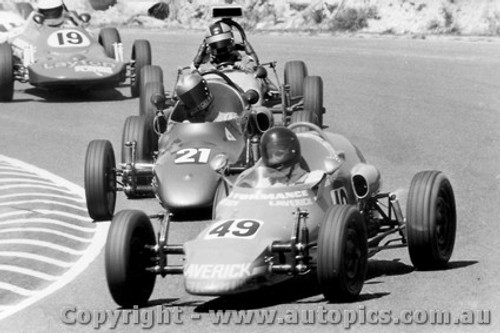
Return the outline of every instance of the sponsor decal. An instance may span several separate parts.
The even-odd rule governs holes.
[[[339,205],[348,203],[348,199],[347,192],[344,186],[339,188],[336,188],[331,191],[330,193],[333,203]]]
[[[203,279],[229,279],[242,278],[247,277],[251,275],[250,268],[250,264],[189,264],[184,271],[184,276],[188,278]]]
[[[103,74],[112,74],[112,69],[108,67],[100,66],[77,66],[74,68],[75,72],[92,72],[99,76],[103,76]]]
[[[236,141],[236,139],[232,133],[230,132],[228,128],[225,128],[225,134],[228,141]]]
[[[302,199],[280,200],[273,200],[269,202],[270,207],[271,206],[304,206],[313,205],[314,201],[310,198],[304,198]]]
[[[235,200],[266,200],[270,201],[273,200],[283,200],[294,199],[305,198],[310,196],[307,190],[299,190],[297,191],[284,192],[276,193],[254,193],[250,194],[240,193],[232,193],[229,197]]]
[[[43,66],[44,69],[55,69],[64,68],[73,69],[86,67],[103,68],[110,68],[105,71],[111,71],[117,64],[107,62],[88,60],[75,60],[73,61],[56,62],[50,63],[44,63]]]

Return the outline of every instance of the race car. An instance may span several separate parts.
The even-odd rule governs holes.
[[[32,13],[25,28],[20,34],[10,37],[8,43],[0,43],[0,101],[12,101],[14,93],[14,82],[18,81],[23,83],[27,82],[36,87],[51,89],[72,86],[88,89],[96,86],[115,87],[129,79],[133,98],[139,95],[140,80],[138,74],[143,66],[151,64],[151,48],[148,40],[135,40],[132,50],[131,62],[124,61],[122,40],[116,28],[105,28],[101,29],[97,38],[84,27],[90,19],[90,15],[86,13],[79,15],[72,11],[66,13],[66,23],[60,27],[55,27],[44,25],[44,17],[36,12]]]
[[[289,125],[289,129],[308,128],[296,134],[301,146],[304,167],[309,173],[304,181],[278,186],[266,185],[268,170],[260,161],[239,176],[234,183],[226,178],[214,200],[216,211],[213,222],[194,239],[181,244],[170,244],[168,237],[170,221],[169,213],[148,216],[144,212],[136,210],[122,210],[113,217],[105,249],[105,267],[107,281],[112,298],[119,306],[128,307],[147,303],[155,284],[156,275],[183,274],[185,290],[195,295],[221,296],[241,293],[272,285],[305,274],[314,275],[325,299],[332,302],[347,302],[355,300],[361,292],[366,274],[368,258],[385,249],[408,247],[411,261],[416,268],[422,270],[439,269],[445,266],[451,257],[454,246],[456,230],[456,208],[452,184],[441,171],[425,171],[417,173],[411,180],[404,217],[397,193],[381,192],[381,177],[377,168],[366,161],[359,149],[343,136],[325,131],[310,122]],[[217,155],[210,163],[222,176],[231,172],[227,156]],[[168,264],[173,255],[182,256],[182,265]],[[151,219],[158,219],[160,223],[158,237],[154,233]]]
[[[253,110],[250,105],[256,101],[256,91],[243,92],[223,73],[213,71],[205,75],[218,75],[222,80],[207,79],[207,84],[213,96],[212,107],[222,113],[231,112],[238,114],[237,118],[214,122],[191,123],[182,122],[179,116],[183,111],[183,106],[177,99],[171,97],[167,100],[163,93],[163,85],[159,82],[148,83],[148,88],[155,88],[158,94],[154,95],[160,116],[156,117],[154,123],[164,122],[165,126],[156,126],[153,130],[153,119],[142,116],[132,116],[127,118],[123,129],[121,163],[116,167],[114,153],[110,142],[106,140],[94,140],[88,146],[85,163],[85,190],[89,215],[95,220],[109,220],[113,216],[116,198],[116,191],[123,191],[128,198],[158,197],[162,206],[173,213],[194,208],[211,208],[218,184],[222,181],[220,175],[213,171],[208,162],[215,155],[225,152],[235,172],[244,170],[253,164],[258,158],[258,136],[272,125],[272,115],[266,110]],[[165,113],[163,109],[165,104],[172,105]]]

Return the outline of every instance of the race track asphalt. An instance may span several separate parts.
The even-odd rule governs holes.
[[[155,325],[150,331],[166,332],[243,331],[273,332],[320,331],[337,332],[343,330],[343,324],[325,324],[318,321],[314,324],[216,325],[212,323],[210,310],[243,309],[252,314],[262,310],[275,310],[282,316],[290,312],[355,310],[358,317],[356,331],[420,332],[449,331],[459,332],[498,331],[500,312],[500,259],[499,224],[500,206],[500,40],[493,38],[462,38],[456,37],[420,39],[368,36],[344,37],[297,35],[249,35],[262,61],[277,60],[280,79],[286,60],[305,60],[311,75],[321,75],[324,83],[326,113],[324,120],[331,130],[347,136],[362,150],[369,162],[377,166],[382,174],[384,190],[405,193],[414,174],[420,170],[441,169],[450,179],[456,194],[458,222],[455,250],[448,268],[441,271],[414,271],[405,248],[380,253],[370,261],[368,276],[359,301],[349,304],[328,304],[314,286],[313,280],[306,279],[251,296],[218,299],[188,295],[184,290],[181,276],[158,277],[150,309],[165,303],[171,311],[181,311],[183,324]],[[14,102],[0,104],[0,154],[29,163],[64,178],[83,187],[83,163],[88,142],[98,138],[109,139],[118,152],[125,117],[138,114],[138,99],[131,99],[128,87],[89,93],[83,96],[77,93],[51,94],[17,83]],[[60,314],[74,305],[78,310],[113,310],[118,308],[107,291],[102,253],[87,269],[68,285],[27,308],[0,322],[0,332],[79,332],[92,330],[91,324],[65,325]],[[166,90],[173,86],[177,66],[189,65],[203,33],[127,31],[121,31],[127,58],[133,39],[146,38],[153,44],[153,61],[164,69]],[[387,324],[371,325],[360,323],[369,311],[391,311],[395,317],[406,310],[427,314],[434,310],[449,311],[454,317],[465,310],[490,310],[493,324],[488,326],[475,325]],[[206,220],[174,224],[171,234],[173,243],[193,238],[206,224]],[[160,211],[155,199],[131,202],[120,196],[117,209],[139,208],[151,213]],[[121,322],[116,331],[135,332],[140,326]],[[109,322],[100,327],[104,332],[110,329]]]

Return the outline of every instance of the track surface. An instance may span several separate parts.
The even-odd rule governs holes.
[[[403,310],[448,310],[455,315],[464,310],[490,309],[494,327],[481,327],[485,331],[498,331],[500,310],[498,218],[500,214],[500,91],[499,69],[500,40],[440,39],[421,40],[385,38],[334,38],[327,36],[256,36],[250,38],[262,61],[278,60],[280,77],[286,60],[299,59],[306,61],[311,75],[321,75],[324,81],[326,114],[324,122],[333,130],[348,136],[381,171],[385,190],[407,189],[414,174],[420,170],[437,169],[446,172],[454,187],[458,210],[458,227],[455,251],[448,269],[436,272],[414,271],[405,248],[381,253],[370,261],[368,277],[359,301],[351,304],[327,304],[310,279],[279,287],[267,292],[233,299],[221,299],[192,296],[183,291],[182,278],[177,276],[158,279],[151,301],[151,310],[160,303],[182,311],[183,324],[159,325],[152,330],[197,332],[209,330],[235,332],[235,326],[211,324],[208,311],[221,309],[276,310],[282,315],[289,311],[363,309],[367,311],[388,310],[397,315]],[[110,139],[118,152],[125,117],[138,113],[138,99],[131,99],[128,87],[92,93],[82,97],[78,93],[58,95],[35,90],[26,85],[16,84],[15,102],[0,105],[0,153],[49,171],[83,187],[83,162],[88,141],[98,138]],[[64,325],[61,320],[61,311],[73,305],[82,310],[109,310],[118,309],[107,291],[102,254],[70,284],[22,311],[0,322],[1,332],[61,332],[90,330],[90,325]],[[127,55],[134,38],[146,38],[152,42],[154,62],[164,68],[166,88],[173,82],[176,66],[189,64],[203,33],[196,34],[122,31]],[[399,325],[394,324],[373,326],[357,324],[355,328],[370,331],[478,331],[479,326]],[[335,325],[243,325],[238,330],[271,332],[308,330],[323,331],[341,330],[342,324]],[[171,241],[178,242],[192,238],[205,226],[206,221],[174,224]],[[152,214],[160,208],[154,200],[135,202],[120,199],[117,208],[141,208]],[[118,324],[118,331],[136,331],[140,326]],[[103,328],[106,332],[111,325],[105,324]]]

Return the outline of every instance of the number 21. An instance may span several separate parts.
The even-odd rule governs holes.
[[[177,157],[175,160],[175,164],[188,163],[208,163],[210,155],[211,150],[206,148],[185,148],[187,149],[182,149],[177,152]]]

